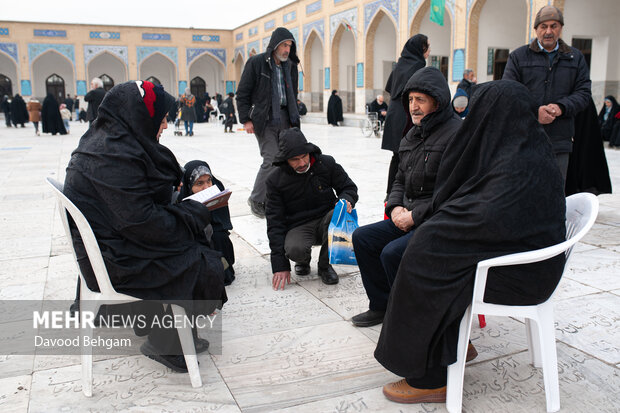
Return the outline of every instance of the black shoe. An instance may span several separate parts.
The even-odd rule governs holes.
[[[309,274],[310,274],[310,265],[305,263],[296,263],[295,266],[295,271],[296,275],[301,276],[305,276]]]
[[[208,350],[210,344],[208,340],[198,337],[194,337],[194,343],[196,354],[199,354],[204,352]]]
[[[331,265],[328,265],[328,267],[321,269],[320,267],[318,270],[318,274],[324,284],[326,284],[331,285],[339,283],[339,279],[338,275]]]
[[[157,349],[152,345],[148,339],[141,345],[140,350],[142,354],[151,359],[160,363],[176,372],[187,373],[188,371],[184,356],[182,355],[161,355]]]
[[[255,202],[248,198],[248,205],[250,206],[252,214],[259,218],[264,219],[265,217],[265,203]]]
[[[385,315],[385,311],[371,310],[367,311],[359,314],[351,318],[353,325],[360,327],[368,327],[380,324],[382,323]]]

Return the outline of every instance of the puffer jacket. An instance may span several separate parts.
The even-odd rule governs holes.
[[[266,207],[267,230],[271,252],[271,263],[273,272],[290,270],[290,264],[284,253],[284,243],[287,232],[291,229],[317,218],[325,216],[335,205],[339,198],[347,200],[354,206],[358,199],[357,187],[344,170],[331,156],[321,154],[320,148],[313,144],[307,142],[301,131],[297,128],[290,128],[280,134],[280,150],[275,159],[274,164],[275,168],[268,177],[266,183],[267,190]],[[309,153],[311,158],[311,167],[306,173],[300,174],[290,167],[286,160],[303,153]],[[303,146],[303,152],[298,150]]]
[[[525,85],[532,95],[537,106],[546,105],[552,103],[558,104],[562,110],[562,115],[543,127],[550,139],[555,153],[566,153],[572,151],[572,139],[574,135],[574,116],[586,108],[591,97],[591,84],[588,67],[583,56],[579,50],[568,45],[560,39],[558,52],[550,65],[548,54],[539,46],[536,38],[530,44],[519,47],[510,54],[502,79],[515,80]]]
[[[426,94],[434,98],[438,105],[438,110],[424,117],[419,126],[412,125],[410,116],[407,121],[411,127],[401,142],[399,149],[399,162],[398,169],[392,189],[389,195],[386,207],[386,213],[389,218],[393,209],[398,206],[404,207],[411,211],[414,224],[414,228],[422,224],[429,215],[431,210],[431,201],[436,182],[436,177],[444,150],[455,135],[462,122],[459,116],[455,114],[451,106],[450,91],[446,81],[440,71],[432,67],[426,67],[416,72],[407,83],[402,98],[402,103],[409,114],[408,94],[413,91]]]
[[[296,102],[298,93],[298,69],[299,59],[296,54],[296,46],[292,33],[284,28],[277,28],[273,33],[266,51],[250,58],[247,62],[238,85],[236,98],[239,120],[242,124],[252,120],[256,135],[261,136],[272,114],[272,87],[271,80],[274,75],[272,67],[272,53],[281,42],[289,40],[293,43],[287,61],[282,63],[284,69],[290,71],[291,84],[286,83],[287,93],[287,104],[291,126],[300,126],[299,115]],[[294,99],[288,98],[291,93]]]

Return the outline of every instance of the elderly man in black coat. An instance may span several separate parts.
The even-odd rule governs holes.
[[[300,117],[297,105],[299,57],[297,57],[294,37],[290,31],[280,26],[273,32],[268,46],[265,52],[251,57],[246,64],[239,83],[236,96],[239,119],[247,133],[254,133],[258,142],[260,153],[263,160],[256,177],[253,189],[248,201],[252,213],[259,218],[265,218],[266,179],[273,168],[272,164],[278,149],[278,136],[281,130],[300,125]]]
[[[267,180],[267,202],[266,206],[267,226],[270,247],[274,289],[284,288],[285,284],[290,282],[290,259],[296,262],[295,269],[297,275],[303,276],[310,274],[311,245],[321,245],[318,263],[318,274],[325,284],[338,284],[338,275],[329,263],[327,231],[335,205],[339,198],[346,200],[348,212],[351,211],[358,199],[357,187],[344,170],[331,156],[322,154],[320,148],[309,142],[298,128],[284,130],[280,135],[280,149],[274,163],[276,167]]]
[[[98,109],[106,93],[103,87],[103,81],[99,78],[96,77],[91,80],[91,90],[84,96],[84,101],[88,103],[87,115],[87,119],[90,125],[97,118],[98,114]]]
[[[562,12],[554,6],[544,6],[537,13],[534,24],[537,38],[528,45],[521,46],[509,55],[508,61],[502,78],[517,81],[525,85],[533,96],[538,109],[538,119],[551,141],[558,166],[565,180],[575,131],[574,124],[574,116],[588,106],[591,95],[591,84],[588,67],[584,57],[579,50],[566,44],[561,38],[564,22]]]
[[[462,122],[452,109],[450,102],[450,91],[447,83],[440,71],[429,66],[418,71],[409,79],[403,90],[401,103],[410,116],[408,120],[409,130],[401,142],[399,150],[399,162],[395,180],[389,195],[385,213],[390,219],[360,227],[353,234],[353,243],[363,283],[370,301],[369,310],[352,318],[353,324],[360,327],[366,327],[382,323],[385,314],[391,287],[407,244],[414,232],[428,217],[431,207],[431,199],[436,183],[436,177],[445,148],[453,138]]]

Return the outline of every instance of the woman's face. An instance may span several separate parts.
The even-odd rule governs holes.
[[[163,132],[163,130],[167,129],[168,125],[167,124],[167,118],[168,114],[166,114],[162,120],[162,121],[159,128],[156,139],[159,142],[160,137]]]
[[[604,102],[607,107],[611,107],[612,106],[612,102],[609,100],[607,98]]]
[[[427,47],[428,45],[426,52],[424,54],[424,59],[428,59],[429,56],[431,51],[431,47],[430,42],[427,42]]]
[[[196,180],[192,186],[192,193],[194,194],[210,187],[213,185],[211,176],[206,174],[200,177]]]

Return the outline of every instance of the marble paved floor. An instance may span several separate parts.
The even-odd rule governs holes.
[[[0,409],[4,412],[93,412],[122,411],[145,412],[350,412],[444,412],[444,404],[398,405],[387,401],[381,393],[382,385],[397,378],[379,365],[372,356],[381,326],[364,329],[351,326],[350,317],[366,309],[368,304],[357,267],[338,267],[342,279],[337,286],[324,286],[317,277],[314,261],[311,276],[295,279],[282,293],[271,290],[265,221],[252,216],[246,203],[260,160],[254,136],[243,133],[224,134],[221,125],[196,124],[194,138],[174,137],[172,129],[166,130],[161,142],[171,148],[181,164],[196,158],[208,161],[214,173],[234,192],[229,205],[235,228],[232,236],[237,256],[237,280],[228,289],[229,302],[223,308],[223,354],[199,356],[203,388],[192,389],[187,375],[176,374],[143,356],[97,357],[94,366],[94,396],[88,400],[82,394],[78,356],[0,356]],[[601,210],[594,228],[577,247],[556,295],[556,329],[562,412],[620,412],[620,194],[600,195]],[[63,181],[68,160],[86,126],[75,122],[69,136],[34,136],[32,126],[25,129],[0,128],[0,274],[0,299],[73,299],[76,267],[63,232],[53,196],[43,178],[50,176]],[[463,407],[464,412],[545,412],[545,397],[541,372],[529,364],[522,320],[487,317],[487,328],[473,327],[472,340],[481,355],[466,368]],[[361,225],[381,219],[389,152],[380,150],[380,140],[363,138],[357,128],[303,125],[307,137],[342,164],[359,188],[360,198],[357,208]],[[620,188],[620,151],[606,150],[615,191]]]

